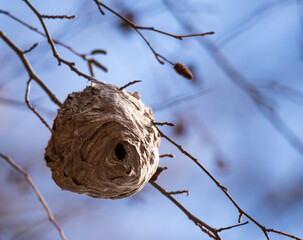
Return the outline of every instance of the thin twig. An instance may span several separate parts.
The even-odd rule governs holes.
[[[90,70],[90,75],[93,77],[95,77],[94,68],[93,69],[94,63],[93,65],[92,61],[88,60],[87,63],[88,61],[89,72]]]
[[[127,88],[127,87],[137,83],[142,82],[142,80],[136,80],[132,81],[123,86],[119,88],[119,90],[123,90],[123,89]]]
[[[44,33],[40,31],[36,28],[21,20],[10,13],[6,11],[4,11],[0,9],[0,13],[6,14],[8,16],[14,20],[25,26],[31,30],[34,31],[40,35],[44,37],[48,37]],[[71,47],[55,39],[52,39],[54,43],[63,47],[67,49],[73,53],[74,54],[86,61],[93,60],[97,61],[93,58],[91,59],[86,56],[89,54],[82,54],[78,52]],[[91,52],[90,54],[94,54],[99,53],[106,54],[106,51],[97,49]]]
[[[167,167],[157,167],[157,169],[153,176],[151,177],[150,181],[156,181],[162,172],[168,169]]]
[[[257,225],[263,232],[267,239],[269,240],[269,239],[265,226],[262,225],[248,214],[241,208],[231,196],[228,192],[228,189],[219,183],[219,181],[204,167],[202,165],[197,158],[194,157],[189,153],[185,150],[184,150],[182,146],[178,144],[166,135],[156,126],[155,126],[161,135],[163,137],[166,139],[180,150],[182,153],[195,162],[195,164],[199,166],[212,180],[223,192],[230,200],[237,209],[239,212],[239,214],[243,214],[244,215]]]
[[[183,38],[196,37],[203,36],[207,35],[214,34],[214,32],[207,32],[198,34],[178,35],[173,34],[160,30],[157,29],[153,27],[149,27],[139,26],[134,23],[117,12],[111,8],[101,2],[97,0],[93,1],[97,4],[98,8],[102,15],[104,15],[104,11],[102,10],[101,6],[105,8],[112,13],[118,17],[136,31],[146,43],[149,47],[153,53],[160,64],[164,64],[164,61],[173,65],[175,64],[164,57],[154,50],[154,49],[149,42],[144,36],[141,32],[140,30],[147,30],[152,31],[171,37],[181,40],[185,39]]]
[[[69,20],[73,19],[77,17],[76,15],[70,15],[72,16],[66,15],[41,15],[42,18],[53,19],[69,19]]]
[[[198,159],[194,157],[186,151],[184,150],[182,146],[178,144],[166,135],[156,126],[155,126],[161,135],[163,137],[173,144],[174,145],[184,154],[192,160],[208,175],[216,184],[219,187],[225,192],[227,192],[228,191],[226,187],[222,186],[212,175],[212,174],[209,173],[207,169],[202,166]]]
[[[53,56],[57,59],[58,63],[58,65],[62,65],[60,64],[63,63],[68,66],[71,70],[72,71],[76,73],[80,76],[83,77],[92,82],[99,82],[96,79],[80,71],[75,67],[75,64],[76,63],[67,61],[61,58],[56,49],[55,44],[43,20],[43,19],[42,15],[39,12],[28,0],[23,0],[35,14],[39,20],[43,28],[47,39],[49,44],[51,47],[53,54]]]
[[[106,15],[105,14],[101,7],[101,4],[97,4],[99,10],[102,15]]]
[[[150,49],[153,53],[158,62],[163,65],[164,64],[166,63],[164,61],[166,61],[168,63],[174,66],[175,64],[171,61],[167,59],[163,56],[154,50],[154,49],[151,45],[150,43],[139,30],[135,28],[135,30],[141,37],[146,43],[149,47]],[[165,60],[163,61],[161,60]]]
[[[44,37],[46,37],[45,33],[44,33],[40,31],[36,28],[23,21],[10,13],[6,11],[0,9],[0,13],[2,13],[8,16],[14,20],[25,26],[31,30],[34,31],[40,35]],[[76,55],[80,57],[84,58],[87,56],[84,54],[82,54],[78,52],[69,46],[54,39],[53,40],[54,43],[63,47],[69,50]]]
[[[175,126],[175,124],[168,122],[153,122],[154,125],[163,126],[167,125],[168,126]]]
[[[238,222],[241,223],[243,215],[243,213],[241,212],[239,213]]]
[[[173,154],[163,154],[158,156],[160,157],[158,158],[170,157],[171,158],[175,158],[175,155]]]
[[[43,20],[42,16],[34,7],[28,0],[24,0],[24,1],[36,15],[38,18],[43,28],[48,40],[48,42],[50,45],[51,46],[54,57],[58,60],[58,64],[61,65],[61,62],[60,57],[56,50],[54,43],[48,30]]]
[[[172,191],[168,192],[168,194],[173,195],[181,194],[186,193],[187,197],[189,195],[189,191],[187,190],[179,190],[177,191]]]
[[[203,36],[213,34],[215,33],[213,31],[209,32],[201,33],[197,34],[179,35],[172,34],[164,31],[159,30],[153,27],[148,27],[138,26],[134,23],[128,19],[124,17],[123,16],[101,2],[97,0],[94,0],[97,5],[100,6],[100,5],[117,16],[125,22],[130,26],[135,29],[148,30],[160,33],[177,39],[182,40],[185,38]],[[102,10],[103,14],[105,13]]]
[[[20,166],[16,163],[9,157],[0,153],[0,157],[1,157],[7,161],[12,167],[22,174],[23,174],[26,180],[30,185],[37,196],[39,200],[44,208],[47,214],[50,221],[55,227],[58,231],[60,235],[62,240],[66,240],[65,234],[59,225],[56,221],[47,203],[42,195],[39,191],[37,187],[32,179],[28,173]]]
[[[232,82],[245,92],[249,96],[260,111],[278,131],[288,142],[288,143],[302,155],[303,155],[303,142],[291,129],[279,115],[276,111],[268,112],[267,110],[270,106],[264,101],[260,101],[260,99],[266,99],[266,97],[258,88],[251,84],[250,84],[248,79],[236,69],[218,48],[207,38],[196,38],[201,46],[206,49],[212,58],[216,61]],[[194,28],[188,23],[188,19],[183,18],[179,17],[175,11],[173,11],[175,5],[170,4],[168,0],[162,1],[164,2],[175,18],[185,29],[192,31]]]
[[[38,46],[38,43],[35,43],[34,45],[27,50],[23,51],[24,54],[31,52],[32,50]]]
[[[55,95],[46,85],[37,75],[34,71],[31,65],[27,59],[23,51],[16,46],[0,29],[0,37],[9,45],[11,49],[15,51],[21,60],[28,73],[30,79],[32,79],[36,81],[40,86],[47,94],[53,102],[59,106],[63,105],[62,104],[58,98]]]
[[[220,228],[216,231],[220,232],[226,230],[227,230],[237,227],[245,225],[249,223],[249,221],[246,221],[246,222],[234,225],[228,227]]]
[[[173,197],[168,192],[155,182],[154,181],[150,181],[150,185],[151,184],[159,191],[168,198],[182,211],[187,215],[189,219],[195,223],[202,231],[206,233],[212,238],[217,240],[221,240],[221,238],[218,233],[217,229],[214,228],[210,226],[195,216],[189,211],[180,203]]]
[[[292,238],[298,240],[302,240],[302,238],[297,237],[293,235],[280,231],[273,229],[268,229],[267,227],[266,231],[269,232],[273,232],[281,235],[286,236],[290,238]]]
[[[29,79],[27,83],[25,98],[25,101],[29,109],[33,111],[47,128],[52,132],[52,131],[50,127],[43,117],[41,116],[31,104],[29,98],[30,90],[30,86],[32,79]]]
[[[90,61],[90,62],[97,67],[101,69],[105,72],[108,72],[108,69],[93,58],[88,60]]]

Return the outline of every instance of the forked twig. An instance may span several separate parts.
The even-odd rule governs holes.
[[[154,187],[164,195],[168,198],[183,212],[187,215],[189,219],[195,223],[201,230],[207,234],[212,238],[217,240],[221,240],[221,238],[218,233],[217,229],[214,228],[210,226],[195,216],[190,212],[180,203],[168,192],[155,182],[154,181],[150,181],[150,184]]]
[[[185,38],[203,36],[208,35],[216,33],[212,31],[210,32],[201,33],[197,34],[179,35],[172,34],[161,30],[159,30],[153,27],[149,27],[139,26],[134,23],[120,14],[118,13],[114,10],[101,2],[97,0],[94,0],[97,5],[105,8],[117,16],[125,22],[130,26],[135,29],[146,30],[148,30],[160,33],[177,39],[182,40]]]
[[[279,115],[276,110],[273,109],[272,106],[265,101],[266,97],[258,88],[251,84],[249,80],[237,70],[219,49],[208,38],[200,39],[196,38],[201,46],[208,51],[211,57],[216,61],[232,82],[233,82],[249,96],[260,111],[279,132],[288,142],[295,149],[303,156],[303,141],[299,138]],[[190,30],[195,29],[188,23],[188,19],[180,18],[174,10],[174,5],[167,0],[162,1],[167,5],[167,7],[178,22],[186,29]]]
[[[163,137],[166,139],[175,146],[185,155],[189,158],[194,161],[194,163],[200,167],[212,180],[223,192],[227,197],[233,204],[237,209],[239,213],[239,217],[238,221],[240,221],[243,215],[245,216],[261,229],[267,239],[267,240],[271,240],[270,239],[268,235],[269,232],[273,232],[278,233],[285,236],[296,239],[297,240],[303,240],[299,238],[289,234],[276,230],[267,228],[259,223],[259,222],[252,217],[241,208],[228,192],[227,188],[220,184],[218,180],[204,167],[202,165],[197,158],[194,157],[189,153],[185,150],[184,150],[182,146],[178,144],[166,135],[156,126],[155,126],[161,135]]]
[[[32,179],[28,173],[20,166],[9,157],[1,153],[0,152],[0,157],[1,157],[7,161],[13,168],[22,174],[23,174],[26,180],[30,185],[33,190],[34,191],[45,210],[51,223],[53,224],[58,231],[60,235],[62,240],[66,240],[65,234],[59,225],[56,221],[47,203],[42,195],[39,191],[37,187]]]
[[[214,32],[207,32],[198,34],[178,35],[173,34],[160,30],[157,29],[153,27],[149,27],[139,26],[134,23],[117,12],[103,3],[97,0],[93,0],[97,5],[100,12],[103,16],[105,14],[101,7],[103,7],[118,17],[136,31],[141,37],[149,47],[153,53],[160,64],[164,64],[166,62],[171,64],[174,65],[174,63],[170,61],[160,54],[154,50],[154,49],[149,42],[145,37],[140,30],[147,30],[152,31],[171,37],[181,40],[185,38],[193,37],[197,37],[209,35],[214,34]]]
[[[1,38],[9,45],[12,50],[14,50],[19,57],[28,73],[30,79],[32,79],[36,81],[40,86],[47,94],[53,102],[59,106],[63,105],[62,104],[58,98],[55,95],[47,86],[38,76],[34,71],[31,65],[27,59],[23,51],[16,46],[0,29],[0,38]]]
[[[171,195],[176,195],[186,193],[186,196],[189,196],[189,191],[187,190],[180,190],[176,191],[171,191],[167,193]]]
[[[43,20],[43,15],[40,14],[33,6],[28,0],[24,0],[24,1],[37,16],[44,30],[47,37],[49,43],[52,49],[53,54],[56,59],[58,60],[58,64],[61,65],[61,60],[59,54],[58,54],[54,45],[54,43],[46,26]]]
[[[28,0],[23,0],[35,14],[38,18],[43,28],[49,44],[51,47],[53,54],[53,56],[57,59],[58,63],[58,65],[62,65],[60,64],[63,63],[69,67],[72,71],[76,73],[80,76],[83,77],[92,82],[99,82],[96,79],[80,71],[75,67],[75,63],[73,62],[69,62],[61,58],[56,49],[55,44],[43,20],[43,14],[42,16],[39,12]]]
[[[81,54],[71,47],[55,39],[52,39],[54,43],[55,44],[59,45],[67,49],[77,56],[88,62],[88,64],[91,76],[94,78],[95,77],[93,71],[93,66],[95,66],[102,69],[102,70],[107,71],[107,69],[96,60],[96,59],[88,57],[88,54]],[[6,11],[4,11],[0,9],[0,13],[2,13],[8,16],[14,20],[25,26],[31,30],[34,31],[40,35],[47,38],[47,37],[44,33],[40,31],[36,28],[32,26],[27,23],[16,17],[10,13]],[[97,49],[92,51],[91,54],[106,54],[106,51]]]

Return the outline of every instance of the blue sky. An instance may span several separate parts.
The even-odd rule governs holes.
[[[237,76],[229,77],[216,56],[223,56],[238,73],[259,92],[298,138],[303,140],[302,109],[303,80],[302,27],[302,1],[280,1],[246,2],[234,0],[221,1],[125,1],[104,1],[119,12],[132,11],[139,25],[155,27],[162,30],[178,34],[208,31],[216,31],[215,35],[207,36],[202,39],[192,38],[181,41],[149,31],[142,32],[157,51],[174,62],[181,62],[193,67],[196,79],[190,82],[175,73],[169,64],[160,65],[144,41],[134,31],[126,32],[119,28],[120,20],[107,11],[105,16],[100,15],[93,1],[35,1],[31,3],[43,14],[78,14],[75,20],[45,20],[53,37],[71,46],[82,54],[95,49],[104,49],[109,53],[96,58],[109,69],[108,74],[96,69],[96,76],[99,80],[120,86],[137,79],[144,81],[130,87],[129,91],[138,91],[146,104],[158,108],[176,98],[208,89],[208,92],[155,112],[156,121],[170,121],[186,127],[181,135],[169,127],[162,127],[164,131],[200,160],[203,165],[228,189],[230,193],[245,210],[267,227],[279,229],[302,237],[303,212],[302,173],[303,167],[302,154],[289,143],[289,139],[281,134],[259,109],[247,93],[234,82]],[[43,161],[44,150],[50,137],[49,130],[24,106],[0,103],[0,152],[10,156],[30,172],[64,230],[68,238],[73,240],[84,239],[204,239],[208,238],[180,211],[163,196],[149,185],[133,197],[115,201],[96,199],[60,190],[51,179],[51,173]],[[236,210],[210,179],[194,164],[164,139],[159,150],[161,154],[169,152],[176,155],[176,159],[161,159],[160,165],[169,167],[160,177],[158,182],[168,190],[188,189],[191,195],[175,197],[190,210],[204,221],[215,227],[221,227],[236,224],[238,215]],[[7,213],[0,223],[0,239],[31,239],[38,234],[39,239],[59,239],[58,234],[49,223],[41,206],[31,191],[20,191],[14,181],[7,181],[11,168],[0,160],[1,186],[0,213]],[[79,77],[65,66],[58,66],[45,39],[0,13],[0,29],[24,50],[37,42],[39,47],[27,55],[38,75],[56,94],[62,102],[70,92],[80,91],[90,83]],[[23,102],[28,76],[16,55],[4,42],[0,41],[0,98]],[[33,82],[31,94],[31,101],[51,125],[56,113],[56,107],[39,87]],[[1,1],[0,8],[41,29],[39,22],[23,1]],[[223,239],[266,239],[260,229],[251,223],[249,225],[222,233]],[[81,71],[88,73],[87,64],[58,45],[58,52],[66,60],[75,61]],[[272,239],[286,239],[272,234]],[[209,42],[218,49],[209,49]],[[187,24],[192,27],[192,32],[186,29]],[[165,2],[174,4],[168,8]],[[23,229],[31,229],[24,233]]]

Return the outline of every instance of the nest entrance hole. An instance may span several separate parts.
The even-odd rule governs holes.
[[[115,149],[115,154],[119,160],[123,160],[125,157],[126,156],[126,152],[122,143],[119,142],[116,146]]]

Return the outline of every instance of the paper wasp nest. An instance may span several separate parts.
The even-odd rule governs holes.
[[[160,135],[152,123],[154,119],[152,110],[142,103],[138,94],[132,94],[125,89],[121,90],[113,85],[101,83],[86,87],[82,92],[75,92],[69,95],[59,110],[53,125],[51,138],[46,148],[45,159],[52,172],[52,177],[58,186],[65,190],[87,195],[97,198],[106,198],[117,199],[132,195],[142,189],[156,171],[159,159],[158,149],[161,141]]]

